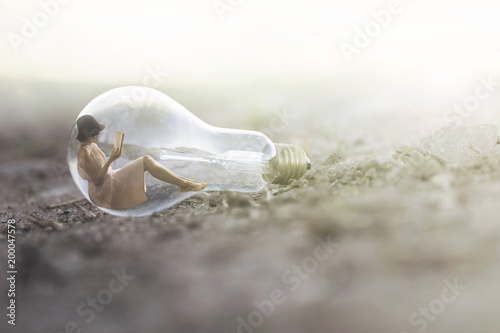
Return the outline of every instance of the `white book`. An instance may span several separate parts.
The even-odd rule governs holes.
[[[124,137],[124,133],[120,131],[117,130],[115,133],[114,148],[121,154],[123,143]]]

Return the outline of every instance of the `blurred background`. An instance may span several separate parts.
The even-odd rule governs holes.
[[[299,291],[285,295],[290,300],[259,328],[259,332],[447,332],[498,332],[498,261],[500,232],[497,227],[500,168],[499,151],[458,167],[433,158],[425,159],[405,144],[416,148],[420,139],[446,125],[500,124],[500,25],[498,4],[490,0],[354,0],[350,1],[240,0],[105,0],[0,0],[0,179],[2,186],[0,213],[4,234],[6,218],[19,220],[20,291],[20,332],[58,332],[73,319],[87,332],[237,332],[238,317],[254,313],[254,301],[268,298],[275,287],[288,291],[281,274],[311,256],[320,238],[332,237],[343,245],[336,257],[324,262]],[[308,152],[314,168],[299,181],[284,187],[273,185],[261,193],[246,196],[233,193],[208,193],[195,197],[150,218],[137,219],[119,218],[104,214],[87,202],[50,208],[50,204],[81,197],[66,168],[68,133],[81,110],[95,97],[111,88],[139,84],[163,91],[210,125],[263,131],[274,141],[301,144]],[[88,326],[75,313],[75,306],[107,285],[113,268],[124,267],[138,278]],[[457,303],[447,304],[438,321],[412,315],[422,307],[434,304],[456,279],[469,287]],[[415,152],[423,163],[403,168]],[[400,178],[390,185],[387,176],[392,171]]]
[[[207,122],[217,126],[258,129],[267,128],[276,111],[286,108],[292,121],[273,139],[299,141],[320,158],[315,149],[319,135],[332,132],[346,140],[364,137],[375,143],[406,139],[432,128],[455,123],[478,123],[498,121],[495,109],[500,97],[496,91],[478,103],[473,112],[460,113],[452,108],[474,93],[481,77],[497,79],[500,48],[496,42],[500,34],[496,5],[493,1],[365,1],[338,2],[325,0],[301,1],[245,1],[205,0],[180,2],[147,0],[140,4],[132,1],[0,1],[0,55],[0,107],[2,126],[10,128],[32,124],[54,124],[55,120],[63,121],[60,126],[68,126],[91,99],[110,88],[126,85],[146,85],[165,92]]]

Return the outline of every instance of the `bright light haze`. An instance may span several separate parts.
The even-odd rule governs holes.
[[[60,5],[57,12],[26,45],[20,45],[16,53],[9,40],[9,33],[21,34],[24,17],[32,21],[32,16],[41,11],[41,4],[51,1],[0,0],[0,77],[28,80],[103,83],[115,83],[125,81],[140,82],[148,65],[168,72],[179,81],[246,79],[262,77],[338,77],[344,73],[365,73],[388,76],[403,72],[414,77],[425,77],[444,85],[461,78],[497,71],[500,57],[499,37],[500,29],[496,2],[490,1],[457,1],[401,0],[402,12],[392,17],[390,24],[358,55],[354,55],[351,64],[347,63],[339,47],[341,42],[353,43],[355,26],[363,29],[366,23],[372,20],[371,11],[385,9],[391,1],[342,1],[320,0],[305,1],[265,0],[242,0],[234,6],[234,10],[225,12],[223,21],[213,6],[214,0],[167,1],[161,0],[130,1],[126,0],[72,0]]]

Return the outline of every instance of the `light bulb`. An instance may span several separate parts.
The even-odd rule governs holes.
[[[100,123],[105,125],[105,129],[100,133],[96,144],[106,155],[107,161],[113,147],[115,130],[125,133],[121,157],[111,164],[111,168],[115,170],[144,155],[148,155],[178,175],[198,181],[207,181],[209,185],[202,191],[220,191],[254,192],[260,190],[270,183],[286,184],[290,179],[299,179],[310,167],[310,162],[302,148],[295,145],[275,144],[261,132],[220,128],[206,124],[181,105],[163,93],[151,88],[141,87],[122,87],[105,92],[91,101],[78,116],[91,115]],[[181,192],[178,186],[158,180],[147,172],[145,183],[147,201],[137,206],[125,209],[113,209],[98,207],[108,213],[120,216],[145,216],[165,209],[199,192]],[[68,162],[72,178],[84,196],[91,202],[88,192],[88,181],[82,179],[77,169],[78,150],[81,143],[77,139],[78,129],[75,122],[71,131],[68,144]]]

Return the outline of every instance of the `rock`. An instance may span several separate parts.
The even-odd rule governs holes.
[[[331,165],[333,165],[339,162],[341,159],[340,155],[336,153],[332,153],[334,154],[329,155],[326,159],[322,164],[326,166]]]
[[[222,204],[223,198],[222,193],[220,192],[215,192],[211,194],[209,198],[209,206],[212,207],[216,207]]]
[[[463,162],[472,161],[483,155],[492,151],[497,144],[498,136],[498,126],[491,124],[483,125],[447,127],[438,130],[430,136],[421,141],[419,148],[447,162]]]
[[[250,206],[250,202],[247,196],[241,193],[238,193],[228,192],[225,199],[228,206],[231,207],[246,207]]]

